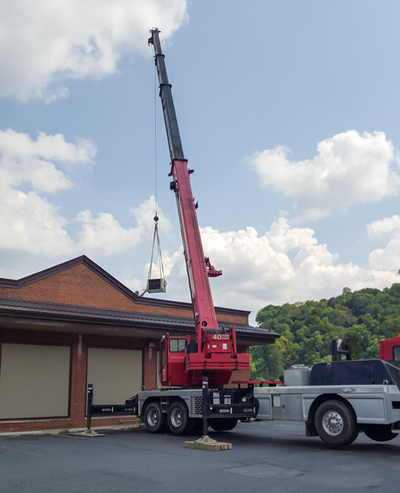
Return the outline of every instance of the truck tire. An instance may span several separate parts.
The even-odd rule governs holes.
[[[182,401],[174,401],[170,406],[167,413],[167,418],[168,426],[172,433],[179,435],[187,433],[191,430],[194,424],[193,419],[189,417],[189,413],[186,404]]]
[[[228,431],[232,430],[236,427],[238,419],[234,418],[223,418],[221,419],[211,419],[209,422],[210,426],[216,431]]]
[[[397,437],[399,435],[391,431],[391,424],[387,425],[363,425],[363,430],[366,436],[375,441],[382,442],[389,441]]]
[[[160,404],[157,402],[151,402],[146,406],[144,414],[144,421],[146,429],[151,433],[160,433],[166,431],[167,425],[167,418],[165,413],[162,413]]]
[[[322,403],[317,409],[315,415],[315,427],[320,438],[326,443],[330,445],[339,447],[351,444],[358,437],[359,429],[356,421],[356,417],[350,406],[344,402],[337,400],[329,400]]]

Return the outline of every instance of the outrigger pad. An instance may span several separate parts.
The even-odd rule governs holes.
[[[71,432],[68,434],[72,436],[85,437],[91,437],[89,438],[96,437],[101,437],[106,436],[105,434],[101,434],[91,429],[87,429],[81,432]]]
[[[207,435],[203,435],[201,438],[195,441],[185,441],[184,448],[212,451],[231,450],[232,448],[232,444],[224,442],[219,442],[211,438]]]

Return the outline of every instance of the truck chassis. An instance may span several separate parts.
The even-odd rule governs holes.
[[[176,388],[164,388],[139,392],[137,396],[137,403],[138,413],[145,425],[147,430],[153,433],[158,433],[170,429],[175,435],[184,434],[201,429],[203,414],[203,389],[199,388],[188,389]],[[217,431],[227,431],[234,428],[238,420],[246,420],[257,417],[259,407],[259,403],[254,397],[254,389],[252,385],[242,389],[213,388],[208,389],[206,412],[209,425]]]
[[[382,360],[367,360],[316,364],[312,369],[298,369],[285,371],[285,378],[288,384],[274,387],[255,387],[251,385],[243,389],[210,389],[208,394],[207,417],[209,425],[217,431],[232,430],[238,421],[252,418],[277,421],[288,420],[305,421],[306,436],[318,436],[327,444],[338,447],[348,445],[356,439],[360,431],[375,441],[387,441],[396,437],[400,431],[400,370],[395,366]],[[140,392],[137,396],[138,412],[148,431],[156,433],[169,429],[176,434],[190,433],[200,429],[203,405],[202,389],[158,389]]]

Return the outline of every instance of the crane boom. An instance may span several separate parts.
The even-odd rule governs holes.
[[[177,119],[171,89],[172,87],[168,80],[168,78],[165,63],[165,57],[162,51],[158,33],[160,32],[157,28],[151,31],[152,36],[149,40],[149,44],[153,44],[155,55],[155,61],[157,69],[160,89],[160,97],[162,101],[163,112],[165,123],[171,159],[171,164],[174,159],[185,160],[184,156]]]
[[[190,289],[196,332],[197,349],[188,353],[185,360],[185,370],[189,372],[199,372],[220,370],[228,373],[236,369],[247,369],[249,365],[249,356],[244,354],[237,354],[235,328],[225,329],[219,328],[215,311],[208,277],[213,277],[223,274],[213,267],[204,255],[197,214],[190,182],[190,175],[194,171],[188,169],[187,162],[184,156],[176,114],[172,96],[171,85],[168,80],[164,54],[162,53],[158,29],[152,29],[149,44],[153,44],[160,87],[160,93],[171,161],[171,170],[170,175],[173,179],[169,186],[175,193],[181,230],[186,265]]]

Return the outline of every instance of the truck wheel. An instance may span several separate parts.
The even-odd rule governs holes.
[[[346,403],[336,400],[329,400],[324,402],[317,408],[315,416],[315,427],[320,438],[327,444],[335,446],[345,446],[351,444],[358,436],[359,430],[354,412]]]
[[[181,401],[177,401],[172,403],[168,410],[167,419],[168,425],[172,433],[179,435],[189,432],[194,424],[192,418],[189,418],[189,415],[187,407],[185,403]]]
[[[210,426],[216,431],[229,431],[235,428],[237,424],[237,419],[235,418],[227,418],[223,419],[216,419],[210,420]]]
[[[146,429],[151,433],[159,433],[165,431],[167,427],[167,418],[165,413],[162,413],[160,404],[157,402],[150,402],[146,407],[144,414],[144,420]]]
[[[366,436],[375,441],[382,442],[389,441],[397,437],[399,434],[391,432],[391,425],[363,425],[363,430]]]

